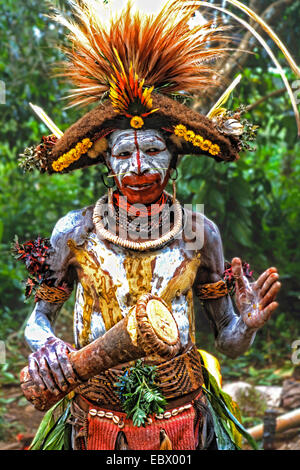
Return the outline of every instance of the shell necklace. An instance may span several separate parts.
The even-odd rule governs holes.
[[[103,226],[103,206],[106,195],[97,201],[93,213],[93,220],[95,227],[97,236],[101,239],[105,239],[116,245],[120,246],[124,248],[136,251],[143,251],[156,249],[171,241],[174,237],[178,235],[182,228],[182,209],[179,202],[176,198],[173,204],[174,204],[174,223],[172,229],[155,240],[150,240],[139,242],[126,239],[112,233]]]

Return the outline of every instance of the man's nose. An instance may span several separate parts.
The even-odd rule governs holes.
[[[146,156],[142,151],[138,149],[139,150],[135,150],[132,154],[131,160],[130,171],[137,174],[141,174],[145,172],[148,168],[146,157]]]

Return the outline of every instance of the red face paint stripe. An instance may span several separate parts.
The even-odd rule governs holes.
[[[138,173],[140,173],[141,166],[140,153],[140,152],[138,144],[137,136],[137,132],[135,129],[134,134],[134,138],[137,151],[137,161]]]

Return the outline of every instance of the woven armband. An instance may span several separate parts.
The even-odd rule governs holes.
[[[51,287],[44,283],[37,288],[35,294],[36,301],[41,300],[52,303],[63,303],[67,301],[71,294],[71,291],[66,287]]]
[[[214,283],[201,284],[196,287],[196,294],[201,300],[214,299],[220,298],[227,295],[233,296],[235,293],[235,279],[234,275],[232,271],[232,267],[230,263],[226,262],[225,265],[225,270],[223,274],[223,279],[220,280]],[[242,262],[243,275],[248,279],[252,281],[252,277],[253,271],[250,271],[250,265],[246,262]]]
[[[196,289],[196,296],[202,300],[212,299],[215,299],[228,295],[229,293],[226,282],[224,280],[220,280],[220,281],[214,283],[210,283],[199,285]]]

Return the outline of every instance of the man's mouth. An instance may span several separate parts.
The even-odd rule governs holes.
[[[124,187],[131,190],[136,191],[142,191],[147,189],[159,182],[160,178],[161,177],[157,174],[153,175],[151,173],[151,175],[136,177],[131,176],[125,177],[124,178],[122,182]]]
[[[146,189],[152,186],[154,184],[152,183],[147,183],[149,184],[145,183],[147,184],[131,185],[126,185],[127,189],[128,188],[136,191]]]

